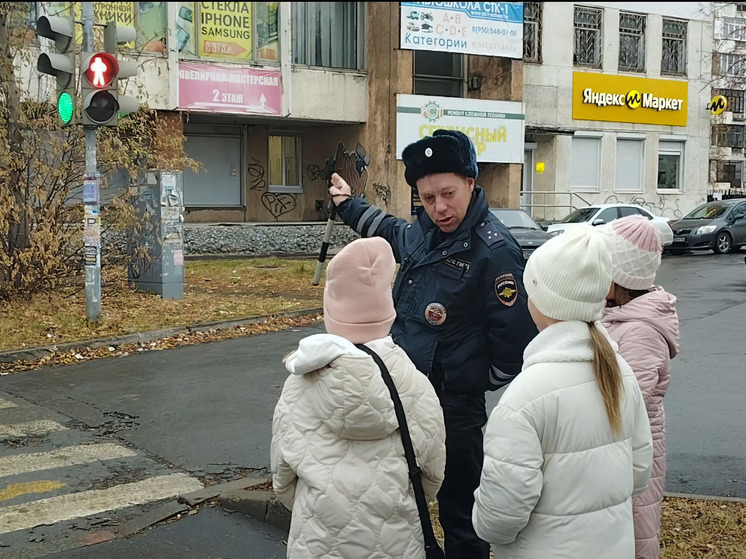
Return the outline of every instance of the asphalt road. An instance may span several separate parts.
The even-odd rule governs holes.
[[[323,330],[318,326],[163,351],[147,351],[133,355],[0,377],[0,557],[38,557],[60,551],[64,557],[89,557],[75,550],[92,541],[111,539],[87,549],[106,550],[106,557],[135,557],[159,542],[170,542],[170,556],[263,558],[282,555],[281,535],[249,525],[222,510],[205,508],[185,513],[179,521],[160,524],[129,539],[115,539],[119,527],[152,511],[159,503],[204,485],[267,473],[272,413],[286,375],[280,360],[304,337]],[[657,281],[677,296],[681,327],[681,354],[673,361],[671,386],[665,400],[668,425],[668,492],[746,498],[746,432],[743,321],[746,299],[746,267],[741,253],[729,255],[696,254],[664,257]],[[495,405],[500,392],[490,395],[490,406]],[[34,513],[45,522],[36,528]],[[194,548],[201,541],[206,549]]]

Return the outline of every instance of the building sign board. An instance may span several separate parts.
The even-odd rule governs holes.
[[[521,59],[523,55],[523,2],[400,2],[400,47],[404,49],[438,51],[454,53],[461,53]]]
[[[280,115],[282,107],[282,91],[281,72],[273,70],[259,70],[249,67],[236,65],[181,62],[179,66],[179,110],[219,113]]]
[[[473,141],[478,162],[523,163],[524,145],[525,110],[522,103],[516,102],[399,94],[397,98],[397,116],[396,153],[398,160],[407,145],[433,133],[437,129],[451,129],[463,131]]]
[[[631,76],[609,75],[587,72],[574,72],[572,108],[573,119],[618,122],[680,126],[686,126],[687,122],[688,83],[686,81],[651,79]]]

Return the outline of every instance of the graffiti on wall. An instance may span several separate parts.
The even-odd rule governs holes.
[[[374,191],[378,197],[383,203],[387,208],[391,198],[391,188],[387,185],[377,183],[373,183],[373,187]]]
[[[297,207],[297,194],[264,192],[261,197],[262,204],[270,213],[274,218],[277,221],[281,215],[291,212]]]
[[[257,191],[264,191],[261,195],[261,202],[264,207],[273,217],[275,221],[279,221],[279,217],[294,210],[297,205],[297,195],[288,193],[277,193],[267,192],[266,170],[260,161],[253,157],[247,168],[248,175],[250,183],[250,190]]]
[[[265,169],[259,160],[252,158],[252,162],[248,166],[248,173],[251,184],[250,189],[253,190],[264,190],[267,185],[265,178]]]
[[[679,206],[679,200],[675,198],[659,196],[657,203],[651,201],[640,196],[633,197],[628,201],[624,200],[620,200],[617,196],[612,194],[605,199],[603,203],[629,203],[638,205],[657,215],[670,218],[676,220],[681,219],[683,213]]]
[[[331,158],[327,160],[323,168],[316,165],[309,165],[307,169],[308,175],[311,180],[323,179],[328,185],[332,175],[335,171],[350,185],[353,197],[358,197],[364,195],[367,183],[368,175],[367,166],[369,165],[370,159],[364,147],[358,143],[354,152],[346,152],[344,143],[340,142]]]

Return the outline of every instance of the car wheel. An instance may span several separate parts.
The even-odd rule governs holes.
[[[714,252],[717,254],[724,254],[732,251],[733,247],[733,243],[730,234],[725,231],[722,231],[717,234],[715,241]]]

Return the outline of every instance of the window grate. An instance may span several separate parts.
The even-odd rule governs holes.
[[[573,56],[575,65],[589,67],[600,68],[602,63],[601,48],[601,33],[602,11],[598,9],[576,6],[574,10],[574,51]]]
[[[725,183],[729,183],[732,188],[741,188],[743,184],[742,181],[743,161],[717,161],[717,182]]]
[[[542,2],[524,2],[524,61],[527,62],[541,63],[541,53],[542,25],[541,21],[542,17]]]
[[[744,90],[732,89],[715,89],[712,96],[721,95],[726,98],[727,104],[726,110],[735,113],[740,114],[744,113]]]
[[[662,52],[661,70],[662,74],[683,76],[686,75],[686,55],[687,33],[687,21],[668,19],[663,18],[663,25]]]
[[[619,18],[619,71],[645,72],[645,42],[646,16],[644,15],[622,12]]]
[[[713,145],[720,147],[727,147],[743,149],[744,145],[744,125],[732,125],[722,124],[713,126],[713,134],[712,141]]]

